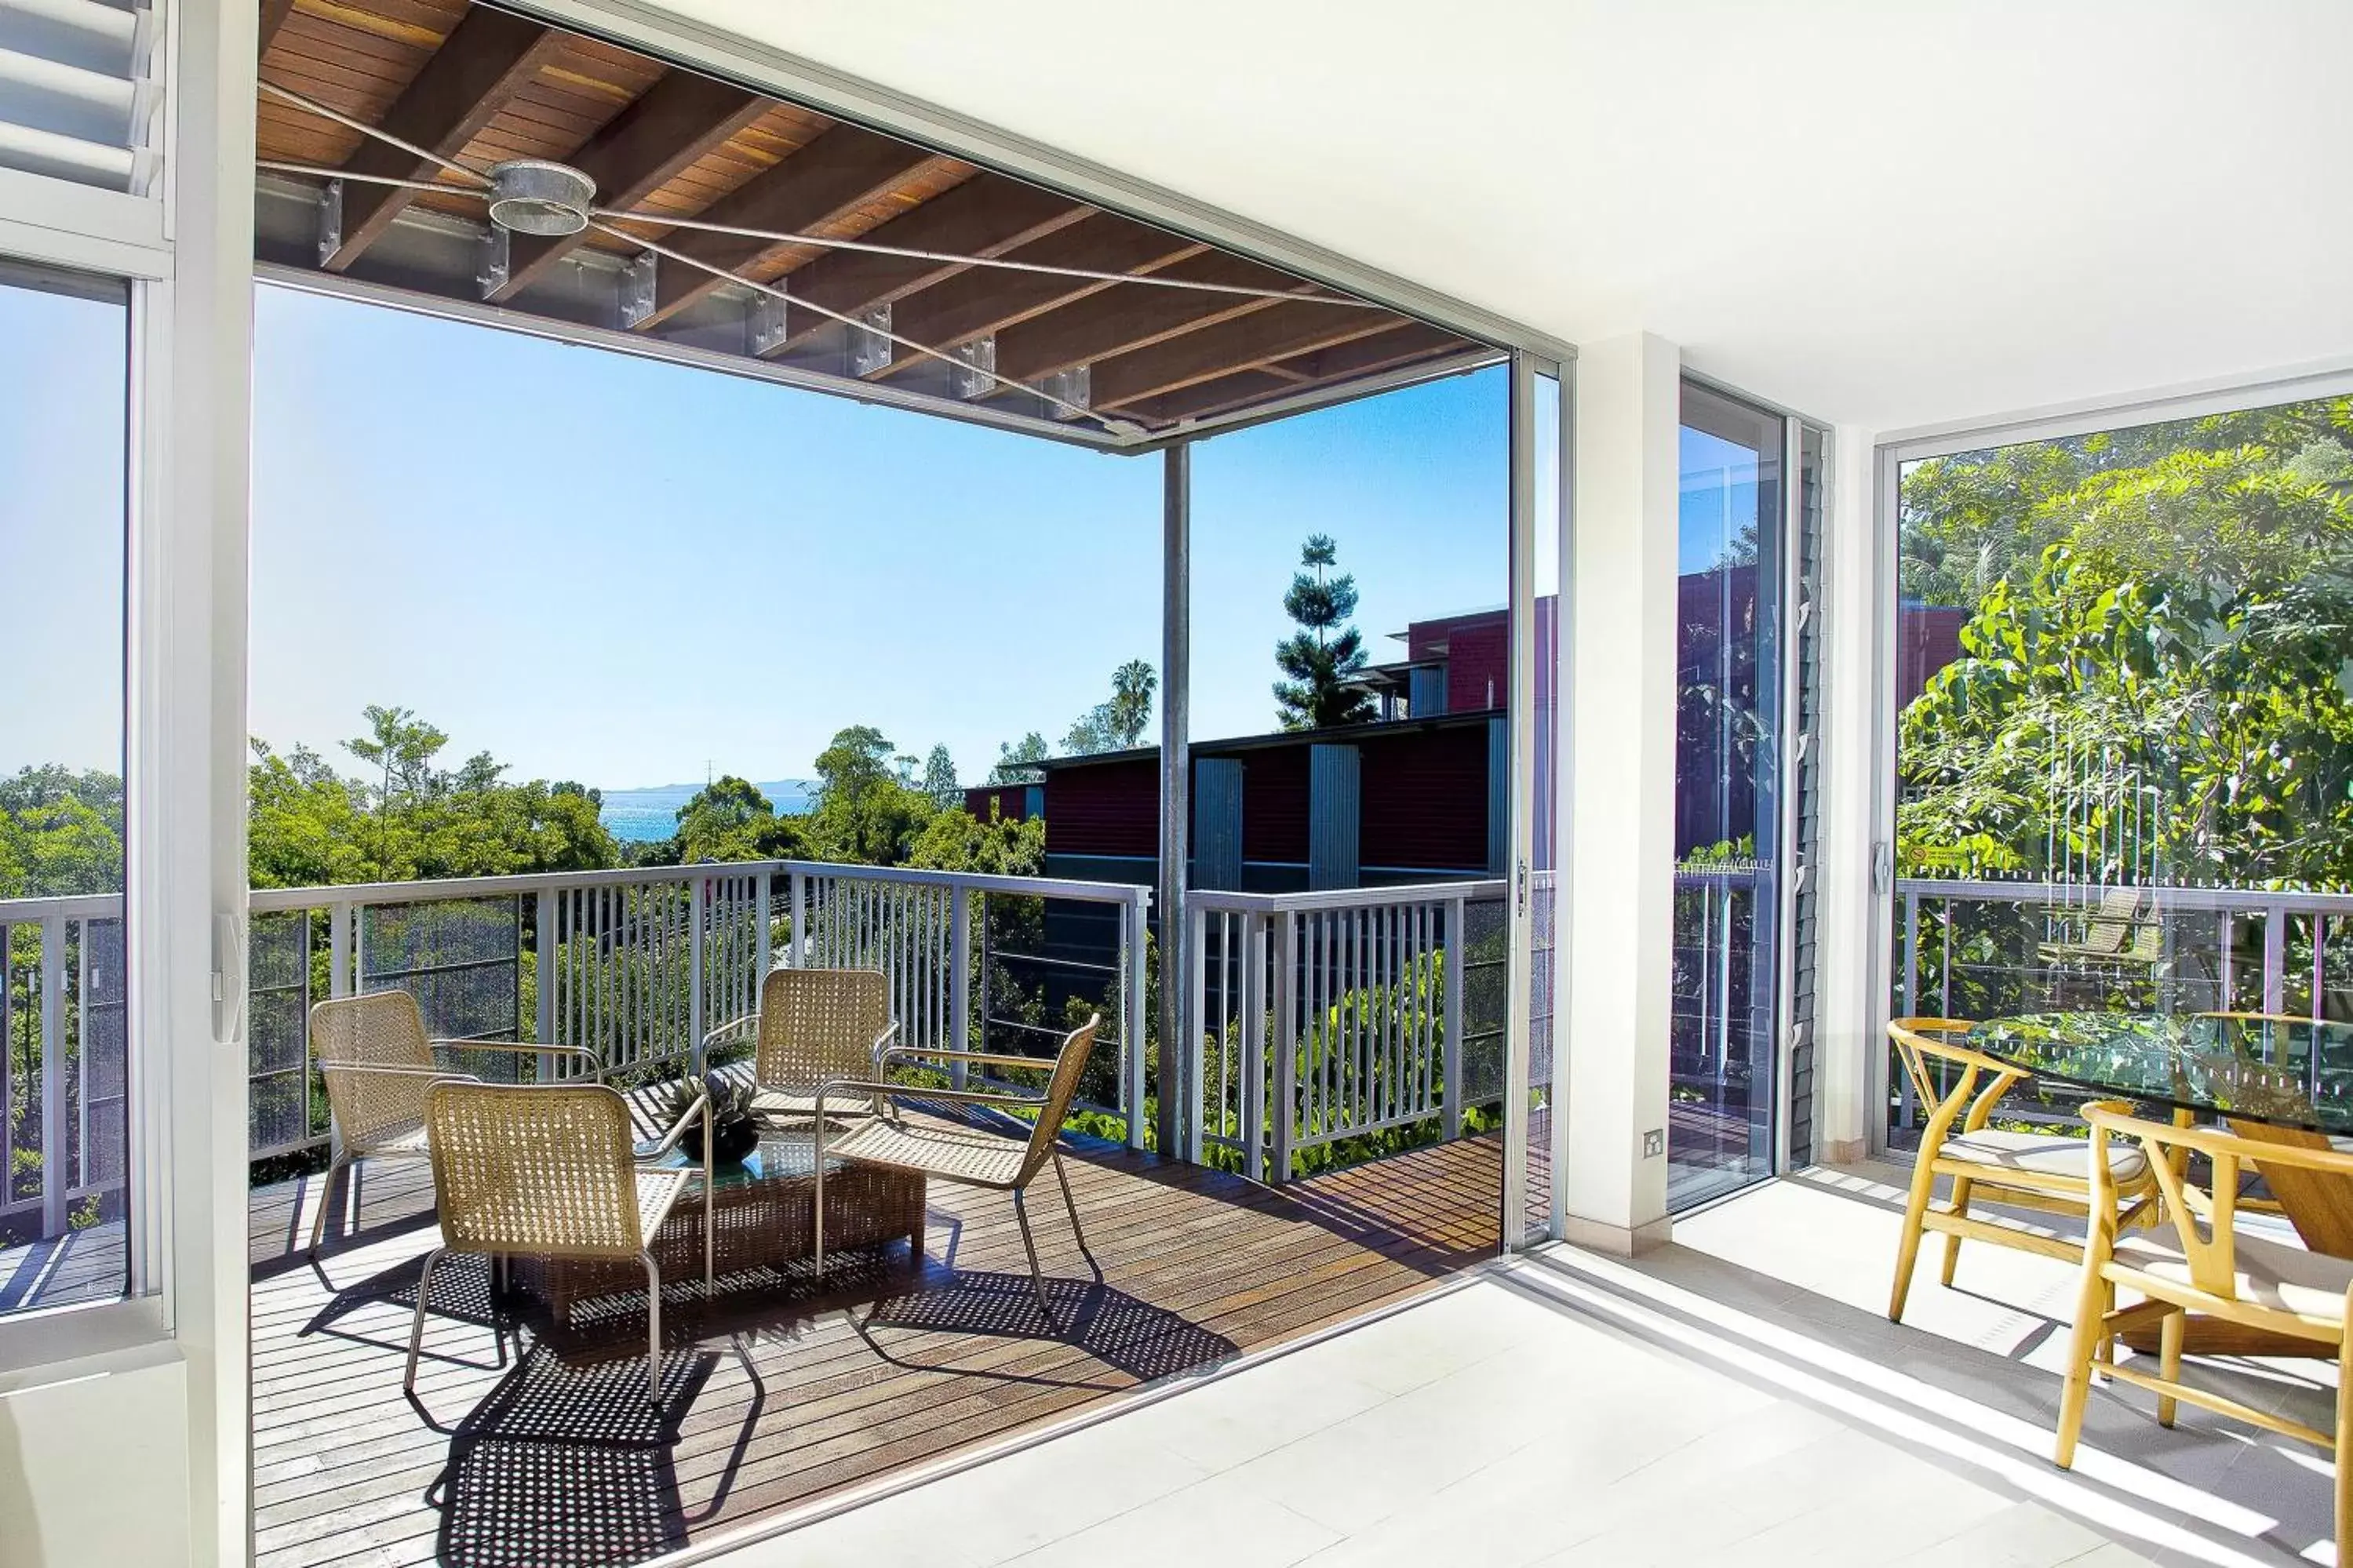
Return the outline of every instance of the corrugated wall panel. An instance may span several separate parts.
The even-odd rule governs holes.
[[[1355,888],[1360,883],[1361,763],[1357,746],[1317,744],[1310,750],[1311,786],[1309,851],[1309,886],[1312,890]]]
[[[1245,764],[1238,759],[1202,758],[1195,761],[1192,787],[1192,886],[1207,889],[1233,890],[1242,888]]]

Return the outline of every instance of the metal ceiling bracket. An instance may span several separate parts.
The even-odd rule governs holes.
[[[475,279],[480,298],[487,300],[504,288],[509,279],[511,247],[509,230],[494,224],[480,240],[477,247],[477,264]]]
[[[747,316],[748,350],[753,355],[765,355],[783,344],[788,338],[786,300],[777,295],[761,292],[753,297]]]
[[[1074,419],[1081,416],[1072,409],[1091,409],[1091,364],[1082,364],[1048,375],[1040,384],[1047,395],[1060,401],[1051,411],[1054,417],[1064,420]]]
[[[322,267],[343,246],[343,183],[340,180],[329,180],[320,190],[318,201],[318,228],[317,260]]]
[[[625,329],[633,329],[650,317],[656,309],[658,257],[653,251],[644,251],[631,260],[620,273],[618,295],[621,325]]]
[[[997,391],[1000,384],[994,373],[997,362],[997,340],[994,333],[988,333],[951,350],[952,354],[958,363],[950,376],[951,388],[955,396],[967,401],[988,396]]]
[[[893,361],[894,345],[888,335],[892,331],[892,307],[887,302],[859,313],[859,325],[850,328],[846,347],[848,375],[865,377],[888,367]]]

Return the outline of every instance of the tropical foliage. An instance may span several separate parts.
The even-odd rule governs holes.
[[[1901,588],[1908,600],[1968,606],[1958,658],[1936,674],[1901,717],[1899,847],[1905,868],[2217,881],[2262,886],[2341,886],[2353,874],[2353,399],[2337,399],[1961,455],[1920,464],[1903,481]]]

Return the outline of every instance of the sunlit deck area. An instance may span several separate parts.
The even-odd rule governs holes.
[[[903,1243],[828,1265],[828,1294],[814,1294],[805,1277],[701,1303],[699,1280],[669,1291],[662,1405],[649,1411],[634,1325],[604,1347],[522,1336],[520,1356],[497,1364],[482,1268],[465,1258],[438,1273],[415,1405],[402,1395],[401,1370],[419,1263],[437,1240],[430,1179],[421,1164],[364,1167],[352,1232],[312,1268],[301,1255],[319,1187],[315,1177],[255,1190],[251,1205],[256,1553],[264,1564],[632,1563],[1087,1410],[1145,1384],[1205,1369],[1407,1298],[1496,1253],[1501,1146],[1486,1136],[1436,1146],[1281,1188],[1102,1144],[1078,1145],[1070,1169],[1099,1279],[1056,1210],[1039,1206],[1039,1242],[1060,1329],[1050,1336],[1031,1304],[1018,1234],[1003,1194],[934,1184],[924,1257],[910,1265]]]

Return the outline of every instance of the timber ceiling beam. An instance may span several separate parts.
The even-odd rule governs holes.
[[[294,0],[260,0],[258,26],[258,44],[257,58],[267,53],[277,34],[293,9]]]
[[[1230,319],[1150,347],[1097,363],[1092,373],[1091,402],[1098,408],[1116,407],[1249,369],[1374,335],[1398,324],[1395,317],[1350,304],[1298,303],[1279,305]]]
[[[378,122],[384,132],[444,158],[454,159],[545,65],[566,48],[567,36],[507,12],[476,5],[467,12]],[[352,180],[343,186],[341,242],[321,263],[327,270],[347,270],[417,194],[409,188]],[[368,138],[342,166],[350,174],[428,182],[443,173],[439,166],[379,139]]]
[[[906,297],[894,305],[894,331],[910,340],[940,348],[952,348],[1118,286],[1113,283],[1066,275],[976,268],[966,269]],[[1098,212],[1041,238],[1004,253],[1006,258],[1039,265],[1145,275],[1208,251],[1207,246],[1130,220]],[[902,348],[891,363],[869,377],[880,379],[927,359]]]
[[[853,127],[837,125],[695,216],[702,221],[778,233],[805,233],[827,225],[890,193],[940,158],[925,150]],[[702,230],[679,229],[665,241],[667,247],[729,274],[751,267],[790,243]],[[707,297],[726,282],[708,271],[664,258],[659,265],[655,308],[635,326],[644,331]]]
[[[632,209],[696,163],[762,117],[772,106],[772,100],[682,68],[666,74],[565,161],[596,181],[597,204],[611,208]],[[507,300],[522,291],[588,239],[591,230],[563,237],[512,236],[507,280],[487,296],[493,302]]]
[[[1048,375],[1153,345],[1184,334],[1271,308],[1277,301],[1261,296],[1131,285],[1113,285],[1076,303],[1031,319],[997,334],[997,372],[1014,380],[1033,383]],[[1212,252],[1160,268],[1159,277],[1261,289],[1307,289],[1296,279],[1232,255]]]
[[[971,257],[995,258],[1078,223],[1091,209],[1070,199],[1020,181],[984,172],[860,237],[874,243]],[[955,263],[839,249],[810,261],[791,273],[788,292],[795,298],[841,314],[855,314],[905,297],[967,269]],[[809,312],[816,318],[766,352],[773,355],[793,349],[829,323],[820,313]],[[994,268],[976,270],[999,281],[1018,275]]]
[[[1430,359],[1463,353],[1478,346],[1454,334],[1414,321],[1398,324],[1394,320],[1379,331],[1347,343],[1187,386],[1184,389],[1129,404],[1123,411],[1133,417],[1155,425],[1214,416],[1318,385],[1339,384]]]

